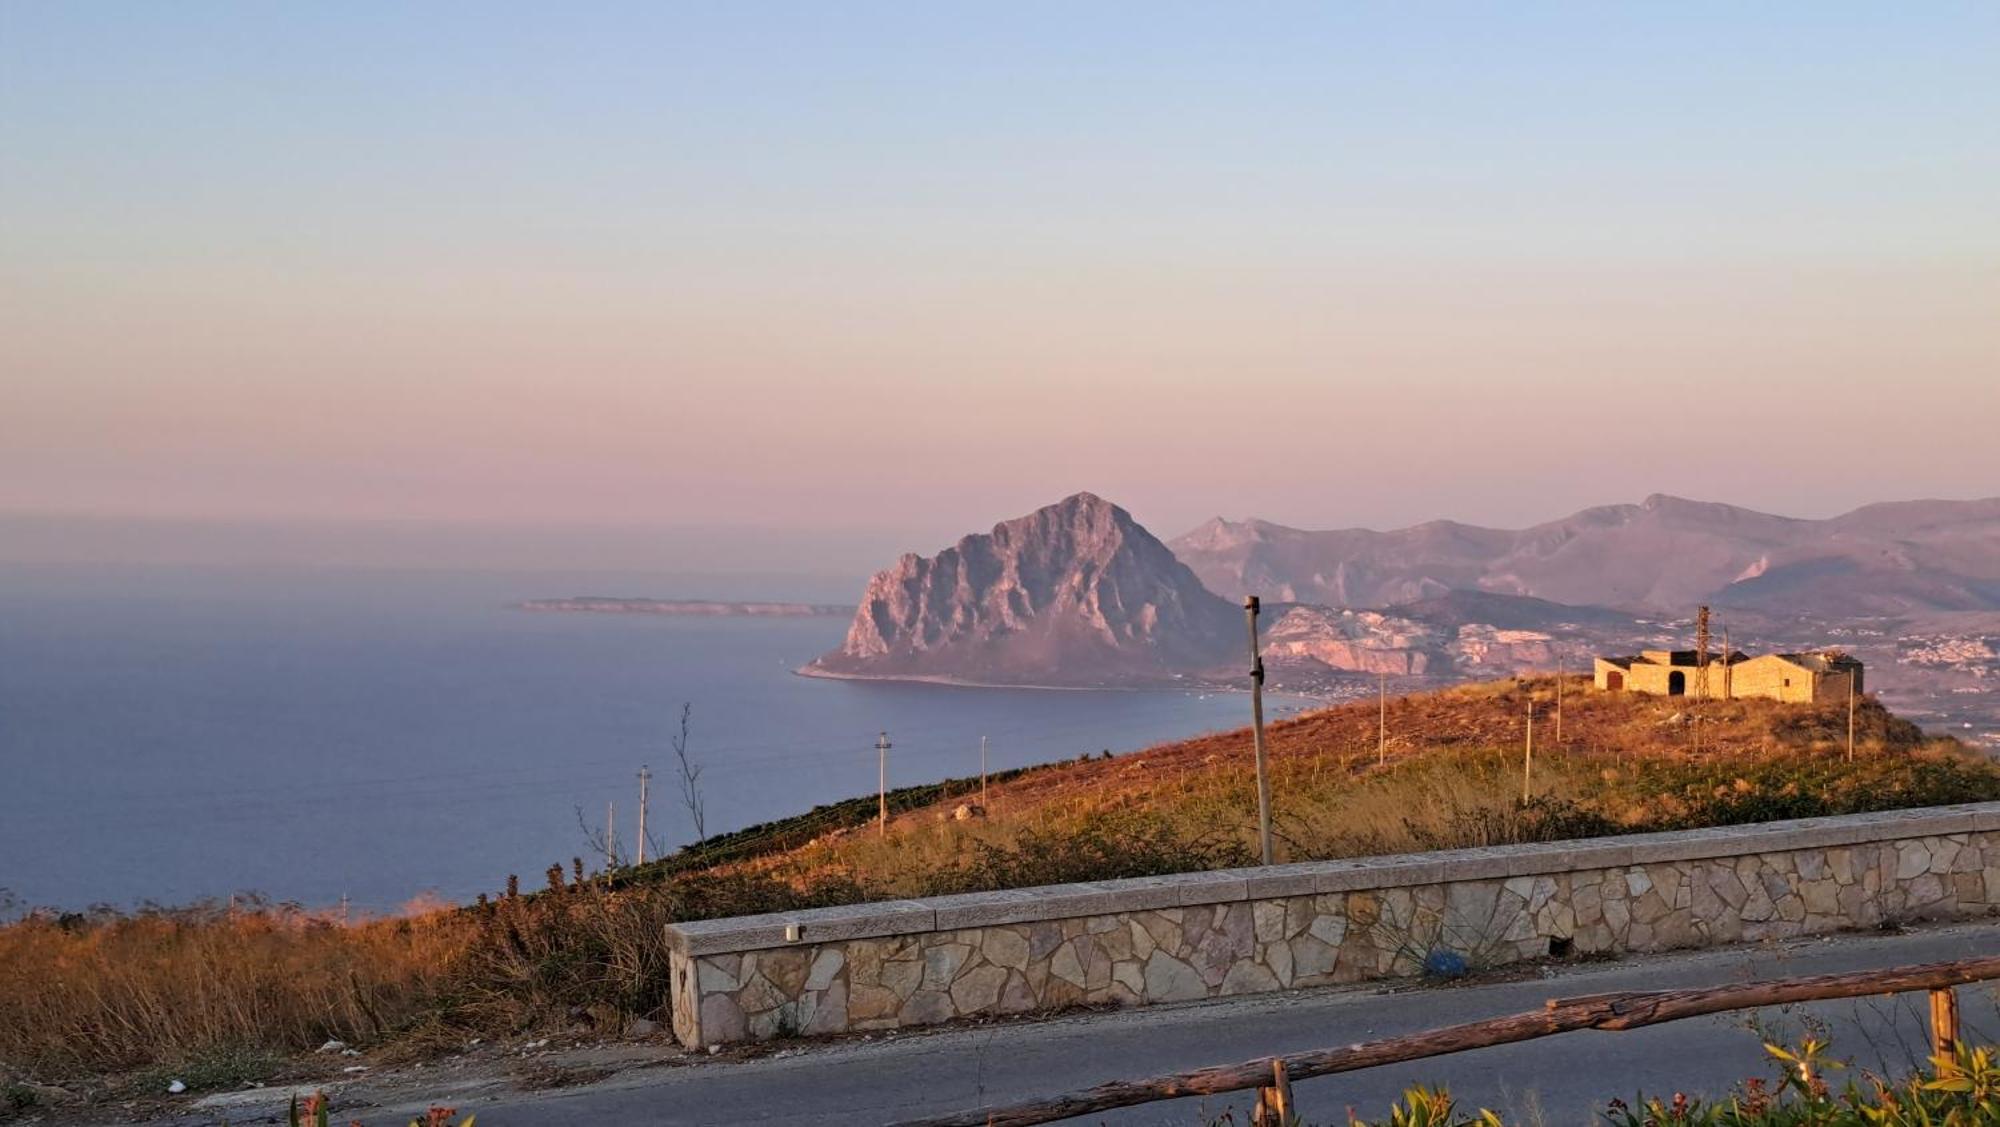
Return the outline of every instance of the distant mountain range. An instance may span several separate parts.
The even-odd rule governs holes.
[[[1871,505],[1825,521],[1787,518],[1726,505],[1655,495],[1638,504],[1597,507],[1523,530],[1504,530],[1440,521],[1388,532],[1362,529],[1306,531],[1258,520],[1230,521],[1218,518],[1170,542],[1173,551],[1215,592],[1343,606],[1385,607],[1465,590],[1534,597],[1568,604],[1684,614],[1696,603],[1746,607],[1772,613],[1899,615],[1922,611],[2000,610],[2000,498],[1975,501],[1914,501]]]
[[[1699,602],[1730,609],[1745,642],[1758,629],[1771,642],[1829,644],[1819,627],[1786,633],[1803,615],[1841,624],[1864,618],[2000,611],[2000,500],[1874,504],[1830,520],[1803,520],[1657,495],[1639,504],[1599,507],[1519,531],[1440,522],[1394,531],[1304,531],[1257,520],[1214,520],[1165,545],[1114,504],[1086,492],[965,539],[931,557],[907,555],[871,579],[842,646],[802,671],[820,675],[1066,686],[1241,682],[1244,659],[1243,595],[1261,596],[1266,659],[1298,680],[1362,674],[1436,678],[1495,676],[1569,662],[1582,669],[1591,651],[1684,642],[1685,622]]]

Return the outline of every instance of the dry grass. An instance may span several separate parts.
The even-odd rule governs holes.
[[[269,1071],[284,1056],[312,1051],[328,1039],[420,1056],[480,1034],[492,1037],[563,1024],[615,1035],[632,1017],[667,1018],[668,979],[661,929],[671,921],[849,900],[858,894],[849,886],[823,881],[811,895],[750,873],[699,874],[614,890],[600,880],[566,880],[555,868],[547,892],[348,925],[286,908],[233,909],[209,905],[132,914],[36,915],[0,928],[0,1083],[21,1076],[48,1082],[169,1068],[194,1089],[230,1087]]]
[[[1406,852],[2000,798],[2000,770],[1949,740],[1932,740],[1870,701],[1859,710],[1857,762],[1844,762],[1846,710],[1755,701],[1709,702],[1701,706],[1702,751],[1695,753],[1688,701],[1593,693],[1584,677],[1565,681],[1563,741],[1554,740],[1555,680],[1542,678],[1471,685],[1390,701],[1387,762],[1378,762],[1379,714],[1374,701],[1338,707],[1272,725],[1269,736],[1276,850],[1281,861]],[[949,820],[952,799],[894,820],[887,838],[866,829],[841,831],[758,863],[794,884],[838,872],[879,896],[910,896],[947,888],[999,886],[966,872],[1028,846],[1144,832],[1162,852],[1208,857],[1213,865],[1241,863],[1257,854],[1255,782],[1249,733],[1238,731],[1170,744],[1125,756],[1060,764],[993,787],[989,816],[964,822]],[[1531,802],[1522,803],[1524,720],[1531,699],[1539,716]],[[1074,880],[1124,875],[1102,870]]]
[[[761,856],[753,839],[732,843],[724,861],[625,871],[615,883],[554,867],[542,892],[351,926],[281,909],[231,911],[208,906],[123,916],[39,916],[0,928],[0,1083],[13,1074],[46,1080],[172,1065],[218,1086],[231,1083],[248,1056],[308,1052],[327,1039],[415,1054],[467,1039],[574,1025],[615,1033],[632,1018],[671,1019],[662,927],[668,922],[906,896],[1246,865],[1256,857],[1255,800],[1248,733],[1235,732],[1021,773],[995,785],[987,817],[950,820],[956,797],[896,817],[884,838],[870,826],[820,833],[811,818],[774,826]],[[1521,727],[1529,699],[1552,704],[1553,680],[1466,687],[1391,702],[1389,762],[1377,764],[1374,702],[1326,710],[1272,726],[1271,767],[1280,859],[1301,860],[1538,840],[2000,798],[2000,769],[1949,741],[1933,741],[1870,703],[1862,711],[1860,756],[1844,762],[1845,711],[1745,702],[1706,705],[1702,754],[1694,754],[1681,703],[1587,693],[1576,680],[1566,686],[1564,742],[1539,726],[1532,802],[1521,803]]]
[[[405,1028],[436,999],[465,941],[445,916],[436,915],[343,927],[298,912],[269,908],[240,911],[201,905],[193,908],[98,918],[35,916],[0,929],[0,1061],[45,1077],[145,1067],[176,1061],[191,1062],[239,1051],[265,1053],[314,1047],[328,1039],[369,1042]]]

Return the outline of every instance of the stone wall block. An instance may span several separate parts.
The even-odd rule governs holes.
[[[972,955],[973,948],[967,944],[956,942],[944,942],[928,948],[924,951],[922,982],[923,989],[934,991],[947,990]]]
[[[916,991],[903,1005],[897,1015],[898,1022],[905,1026],[911,1026],[935,1024],[948,1020],[954,1016],[950,996],[942,991],[925,989]]]
[[[695,960],[699,989],[702,994],[736,991],[742,984],[739,975],[743,956],[736,954],[723,956],[700,957]]]
[[[1251,907],[1255,937],[1258,942],[1267,944],[1285,937],[1286,902],[1282,900],[1256,901]]]
[[[1336,969],[1340,948],[1326,943],[1307,934],[1290,940],[1287,945],[1293,969],[1293,982],[1297,985],[1311,985],[1330,980]]]
[[[808,1035],[827,1035],[847,1032],[849,1026],[848,985],[845,981],[835,981],[828,986],[819,997],[817,1007],[812,1016],[804,1023],[802,1031]]]
[[[986,961],[996,966],[1019,971],[1027,968],[1029,953],[1029,942],[1025,931],[1017,926],[1001,926],[985,929],[980,936],[981,952]]]
[[[1290,987],[1294,980],[1294,967],[1289,941],[1281,939],[1272,942],[1264,947],[1261,952],[1262,961],[1270,968],[1281,987]]]
[[[815,953],[804,986],[809,991],[825,991],[832,985],[845,964],[844,950],[836,945],[819,950]]]
[[[886,961],[881,964],[878,977],[880,985],[888,989],[900,1000],[907,999],[915,992],[924,979],[926,963],[913,957]]]
[[[1225,996],[1255,993],[1265,993],[1277,990],[1281,984],[1273,972],[1256,961],[1246,958],[1231,966],[1219,985],[1218,993]]]
[[[785,998],[796,998],[803,988],[809,971],[811,950],[802,946],[784,949],[758,952],[745,955],[746,964],[755,958],[757,971]]]
[[[1145,964],[1142,975],[1145,988],[1144,995],[1153,1002],[1189,1000],[1206,997],[1208,992],[1207,985],[1194,967],[1168,954],[1163,950],[1156,950]]]
[[[1008,970],[987,964],[967,971],[952,984],[949,993],[958,1017],[990,1011],[997,1006],[1001,990],[1008,978]]]
[[[1146,998],[1146,990],[1142,960],[1133,959],[1114,963],[1111,972],[1113,982],[1123,986],[1138,1000]]]

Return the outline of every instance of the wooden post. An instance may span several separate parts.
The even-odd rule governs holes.
[[[1262,863],[1268,866],[1274,862],[1270,808],[1270,791],[1267,770],[1262,695],[1265,672],[1260,652],[1257,621],[1260,609],[1258,596],[1248,596],[1245,601],[1252,666],[1251,671],[1255,769],[1257,788],[1259,829]]]
[[[1533,745],[1533,702],[1530,696],[1527,708],[1526,733],[1522,800],[1525,804],[1531,798],[1531,788]]]
[[[1934,1056],[1948,1056],[1954,1054],[1959,1038],[1959,1026],[1957,1001],[1955,990],[1950,987],[1933,988],[1929,994],[1930,1033]]]
[[[1723,664],[1723,699],[1728,700],[1733,700],[1733,688],[1731,666],[1729,631],[1726,622],[1723,630],[1724,640],[1722,660]]]
[[[887,813],[886,798],[886,753],[892,746],[884,730],[880,735],[876,748],[878,752],[878,836],[886,836]]]
[[[1846,761],[1851,764],[1854,760],[1855,750],[1856,705],[1855,678],[1851,670],[1849,675],[1849,681],[1847,729],[1847,742]]]
[[[1381,672],[1378,691],[1378,766],[1386,764],[1386,672]]]
[[[1563,743],[1562,718],[1564,691],[1564,666],[1563,655],[1559,649],[1557,657],[1556,696],[1555,723],[1555,741],[1560,748]]]
[[[639,795],[637,863],[642,866],[646,863],[648,843],[646,825],[648,810],[648,788],[650,776],[649,768],[643,764],[638,773],[640,787]]]
[[[1258,1098],[1252,1112],[1251,1127],[1293,1127],[1297,1122],[1292,1107],[1292,1095],[1285,1062],[1281,1057],[1271,1060],[1272,1083],[1259,1089]]]

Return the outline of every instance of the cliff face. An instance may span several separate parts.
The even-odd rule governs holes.
[[[1265,655],[1272,665],[1310,661],[1335,671],[1406,676],[1428,673],[1444,647],[1444,634],[1428,624],[1379,612],[1300,605],[1286,608],[1272,624],[1265,637]]]
[[[889,677],[937,677],[989,683],[1092,685],[1151,683],[1245,662],[1241,611],[1204,588],[1191,570],[1121,508],[1085,492],[960,541],[930,558],[909,554],[870,580],[842,648],[816,659],[806,672]]]

